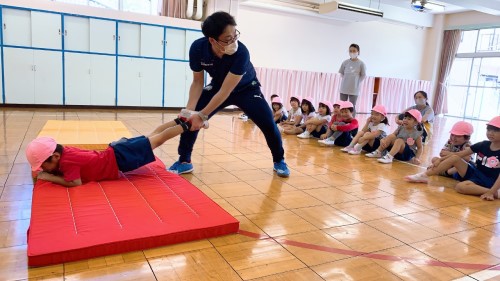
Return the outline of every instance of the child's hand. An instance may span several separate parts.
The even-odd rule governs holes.
[[[41,179],[42,180],[48,180],[50,176],[50,174],[46,172],[42,171],[40,172],[39,172],[37,176],[37,180]]]
[[[337,125],[332,125],[331,128],[333,131],[337,131]]]
[[[421,160],[417,158],[413,157],[415,158],[412,158],[410,162],[413,164],[417,165],[421,164]]]
[[[321,140],[326,139],[327,135],[326,133],[321,135],[320,134],[320,138]]]
[[[495,200],[494,195],[494,194],[491,190],[487,192],[480,196],[480,197],[482,200],[491,201]]]

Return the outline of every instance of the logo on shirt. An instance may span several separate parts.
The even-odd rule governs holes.
[[[500,163],[499,159],[495,156],[492,156],[488,157],[481,153],[478,153],[477,162],[488,168],[500,168]]]
[[[200,62],[201,66],[213,66],[213,63],[209,63],[201,62],[201,64]]]

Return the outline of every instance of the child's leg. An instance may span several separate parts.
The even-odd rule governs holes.
[[[395,142],[396,138],[397,139],[395,135],[392,134],[384,138],[380,141],[380,145],[377,151],[382,152]]]
[[[365,133],[364,131],[358,131],[358,132],[353,139],[349,145],[349,146],[353,147],[354,145],[358,143],[358,142],[362,137]]]
[[[465,180],[467,181],[460,182],[455,186],[455,190],[459,193],[469,195],[481,195],[489,191],[490,189],[480,186],[469,180]]]
[[[168,128],[157,134],[148,136],[149,139],[153,150],[168,140],[178,135],[179,135],[185,131],[189,131],[190,125],[187,123],[181,123],[180,125],[176,125],[172,127]]]
[[[403,139],[397,138],[393,143],[393,145],[390,151],[389,152],[390,155],[394,157],[397,153],[403,153],[405,148],[405,143]]]
[[[150,137],[160,133],[165,130],[165,129],[170,128],[178,124],[173,120],[171,121],[169,121],[159,126],[152,132],[146,137]]]
[[[453,167],[457,169],[458,174],[462,177],[464,177],[467,171],[468,167],[468,163],[460,157],[455,155],[452,155],[441,161],[436,160],[434,163],[438,163],[437,165],[432,167],[424,173],[428,176],[437,175]]]
[[[304,132],[304,129],[300,127],[294,127],[292,128],[284,131],[285,134],[294,135],[300,134]]]

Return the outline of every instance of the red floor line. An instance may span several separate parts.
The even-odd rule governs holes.
[[[430,259],[419,259],[397,256],[371,253],[323,246],[307,243],[278,238],[276,241],[282,244],[308,249],[345,255],[352,256],[361,256],[367,258],[391,261],[403,261],[415,264],[458,269],[466,269],[483,270],[487,269],[492,270],[500,270],[500,265],[480,264],[453,262],[447,262]],[[258,239],[268,239],[273,237],[251,232],[240,229],[238,233],[245,236]]]

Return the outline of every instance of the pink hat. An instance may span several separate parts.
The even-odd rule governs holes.
[[[297,95],[292,95],[290,98],[290,100],[293,98],[297,99],[299,102],[299,104],[302,100],[302,97]]]
[[[349,101],[341,101],[340,104],[341,102],[340,107],[340,109],[350,108],[354,108],[354,105]]]
[[[323,104],[329,108],[330,112],[334,111],[333,110],[333,106],[331,102],[329,101],[323,100],[325,101],[320,101],[320,104]]]
[[[471,136],[474,130],[472,124],[469,123],[464,121],[460,121],[456,123],[455,123],[452,128],[450,132],[451,134],[459,136]]]
[[[406,113],[410,114],[412,116],[416,119],[418,123],[421,123],[422,119],[422,115],[421,114],[418,110],[414,109],[410,109],[412,110],[408,110]]]
[[[342,102],[343,101],[338,100],[332,104],[334,105],[332,106],[339,105],[340,106]]]
[[[500,116],[497,116],[495,117],[488,122],[487,125],[490,125],[495,127],[500,128]]]
[[[312,104],[314,104],[314,101],[312,97],[310,96],[306,96],[308,97],[305,97],[302,99],[308,101]]]
[[[282,101],[280,97],[278,96],[279,97],[275,97],[272,99],[272,103],[278,103],[282,104]]]
[[[386,116],[387,113],[385,107],[382,105],[377,105],[373,107],[372,110],[373,111],[377,112],[385,116]]]
[[[47,137],[39,137],[34,140],[28,144],[25,153],[33,171],[39,170],[44,161],[48,159],[54,152],[58,143],[53,138]]]

